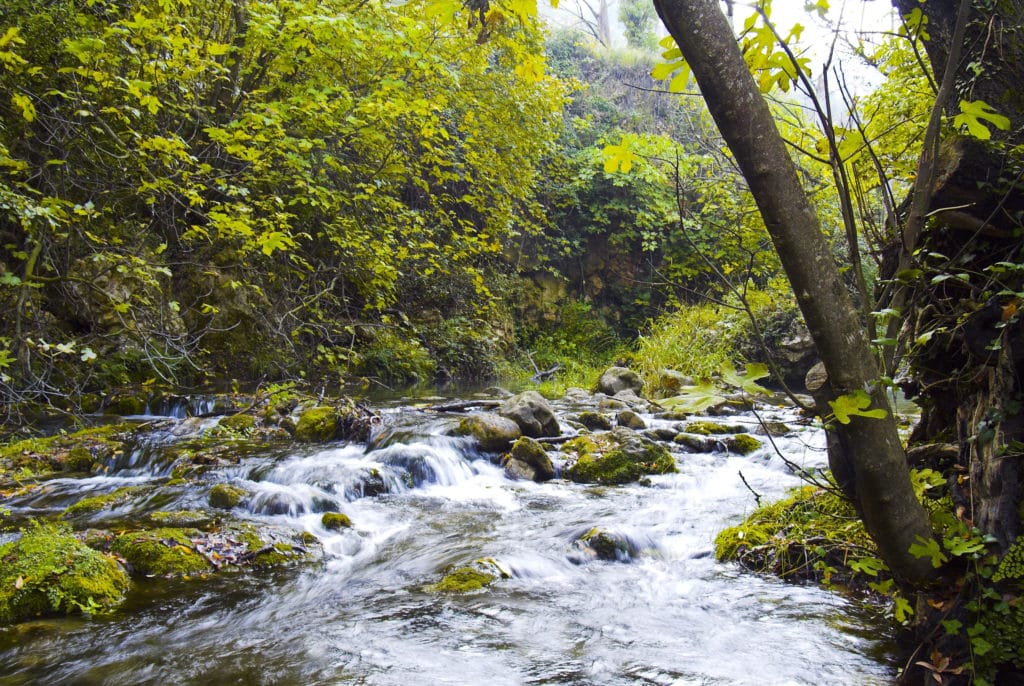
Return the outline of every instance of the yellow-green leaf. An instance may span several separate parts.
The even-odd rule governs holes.
[[[960,100],[959,105],[961,113],[954,118],[954,127],[965,127],[972,136],[982,140],[990,139],[991,133],[988,127],[984,124],[983,120],[1001,130],[1008,130],[1011,123],[1010,119],[1000,114],[986,102],[981,100],[970,101]]]

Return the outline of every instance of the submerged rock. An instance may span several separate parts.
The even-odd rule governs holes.
[[[325,512],[321,518],[321,523],[323,527],[329,530],[338,530],[352,528],[352,522],[349,516],[343,513],[335,512]]]
[[[497,409],[498,414],[515,422],[521,430],[523,435],[534,438],[559,436],[561,432],[558,420],[551,406],[544,397],[535,391],[527,391],[510,398]]]
[[[576,553],[570,556],[570,561],[578,564],[594,558],[607,561],[618,562],[631,562],[640,552],[639,546],[624,535],[595,527],[581,535],[573,542]]]
[[[18,540],[0,546],[0,623],[16,622],[38,616],[74,614],[81,612],[107,612],[120,604],[129,585],[128,577],[113,558],[91,549],[79,541],[64,526],[44,525],[26,531]]]
[[[555,478],[556,473],[553,465],[542,445],[535,440],[528,437],[521,437],[515,443],[504,461],[505,472],[510,478],[531,480],[537,482],[547,481]]]
[[[454,432],[458,436],[471,436],[475,438],[480,449],[486,452],[498,452],[508,449],[509,445],[522,435],[522,431],[517,423],[511,419],[497,414],[489,413],[475,413],[462,418]]]
[[[642,392],[643,388],[643,382],[635,371],[625,367],[611,367],[602,374],[598,382],[597,387],[598,391],[607,395],[613,396],[624,390],[631,390],[638,394]]]
[[[432,593],[465,593],[480,590],[490,585],[501,578],[510,578],[511,574],[507,571],[493,558],[482,558],[476,560],[470,565],[455,568],[445,574],[443,578],[436,583],[425,586],[423,590]]]
[[[63,511],[62,516],[71,518],[89,515],[105,510],[111,510],[147,496],[156,491],[156,486],[151,484],[121,487],[107,494],[83,498],[69,506]]]
[[[582,436],[565,443],[561,449],[570,461],[564,473],[571,480],[583,483],[622,484],[637,481],[645,475],[677,472],[675,460],[665,447],[649,440],[630,430],[619,427],[610,432],[588,436]]]

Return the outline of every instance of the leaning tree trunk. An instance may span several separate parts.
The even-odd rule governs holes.
[[[680,48],[693,73],[717,125],[744,174],[779,255],[828,376],[828,381],[833,397],[868,390],[874,407],[889,407],[878,381],[878,368],[857,315],[826,244],[816,216],[800,184],[794,167],[769,111],[748,70],[728,22],[715,0],[655,0],[656,9]],[[934,574],[929,561],[910,554],[910,547],[919,537],[929,538],[933,535],[928,516],[915,497],[892,412],[883,419],[852,417],[850,423],[834,426],[842,445],[847,447],[859,511],[884,560],[897,576],[909,581],[921,581]]]

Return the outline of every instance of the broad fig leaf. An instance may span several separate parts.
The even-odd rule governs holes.
[[[719,372],[724,383],[739,388],[744,392],[751,395],[768,394],[769,390],[754,382],[769,376],[767,365],[760,363],[754,363],[745,365],[745,374],[741,375],[734,369],[728,366],[722,368]]]
[[[970,101],[960,100],[959,105],[961,113],[954,118],[954,126],[959,127],[965,126],[971,135],[982,140],[989,140],[992,134],[983,121],[986,121],[1000,130],[1008,130],[1011,123],[1010,119],[1000,114],[986,102],[980,100]]]
[[[717,387],[710,383],[706,383],[687,388],[683,394],[658,401],[660,405],[668,409],[687,414],[699,414],[710,408],[723,404],[726,400]]]
[[[851,417],[858,416],[876,419],[882,419],[889,415],[887,410],[879,408],[869,410],[872,401],[868,393],[862,390],[858,390],[839,396],[833,401],[829,401],[835,417],[842,424],[849,424]]]

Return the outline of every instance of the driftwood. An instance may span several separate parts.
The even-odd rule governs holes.
[[[426,409],[438,412],[465,412],[470,410],[479,408],[486,409],[493,409],[500,406],[503,402],[498,400],[468,400],[466,401],[451,402],[432,406]]]
[[[557,364],[556,365],[547,370],[542,371],[538,369],[536,373],[531,378],[532,381],[537,382],[541,382],[549,379],[555,375],[555,374],[563,369],[563,365]]]

